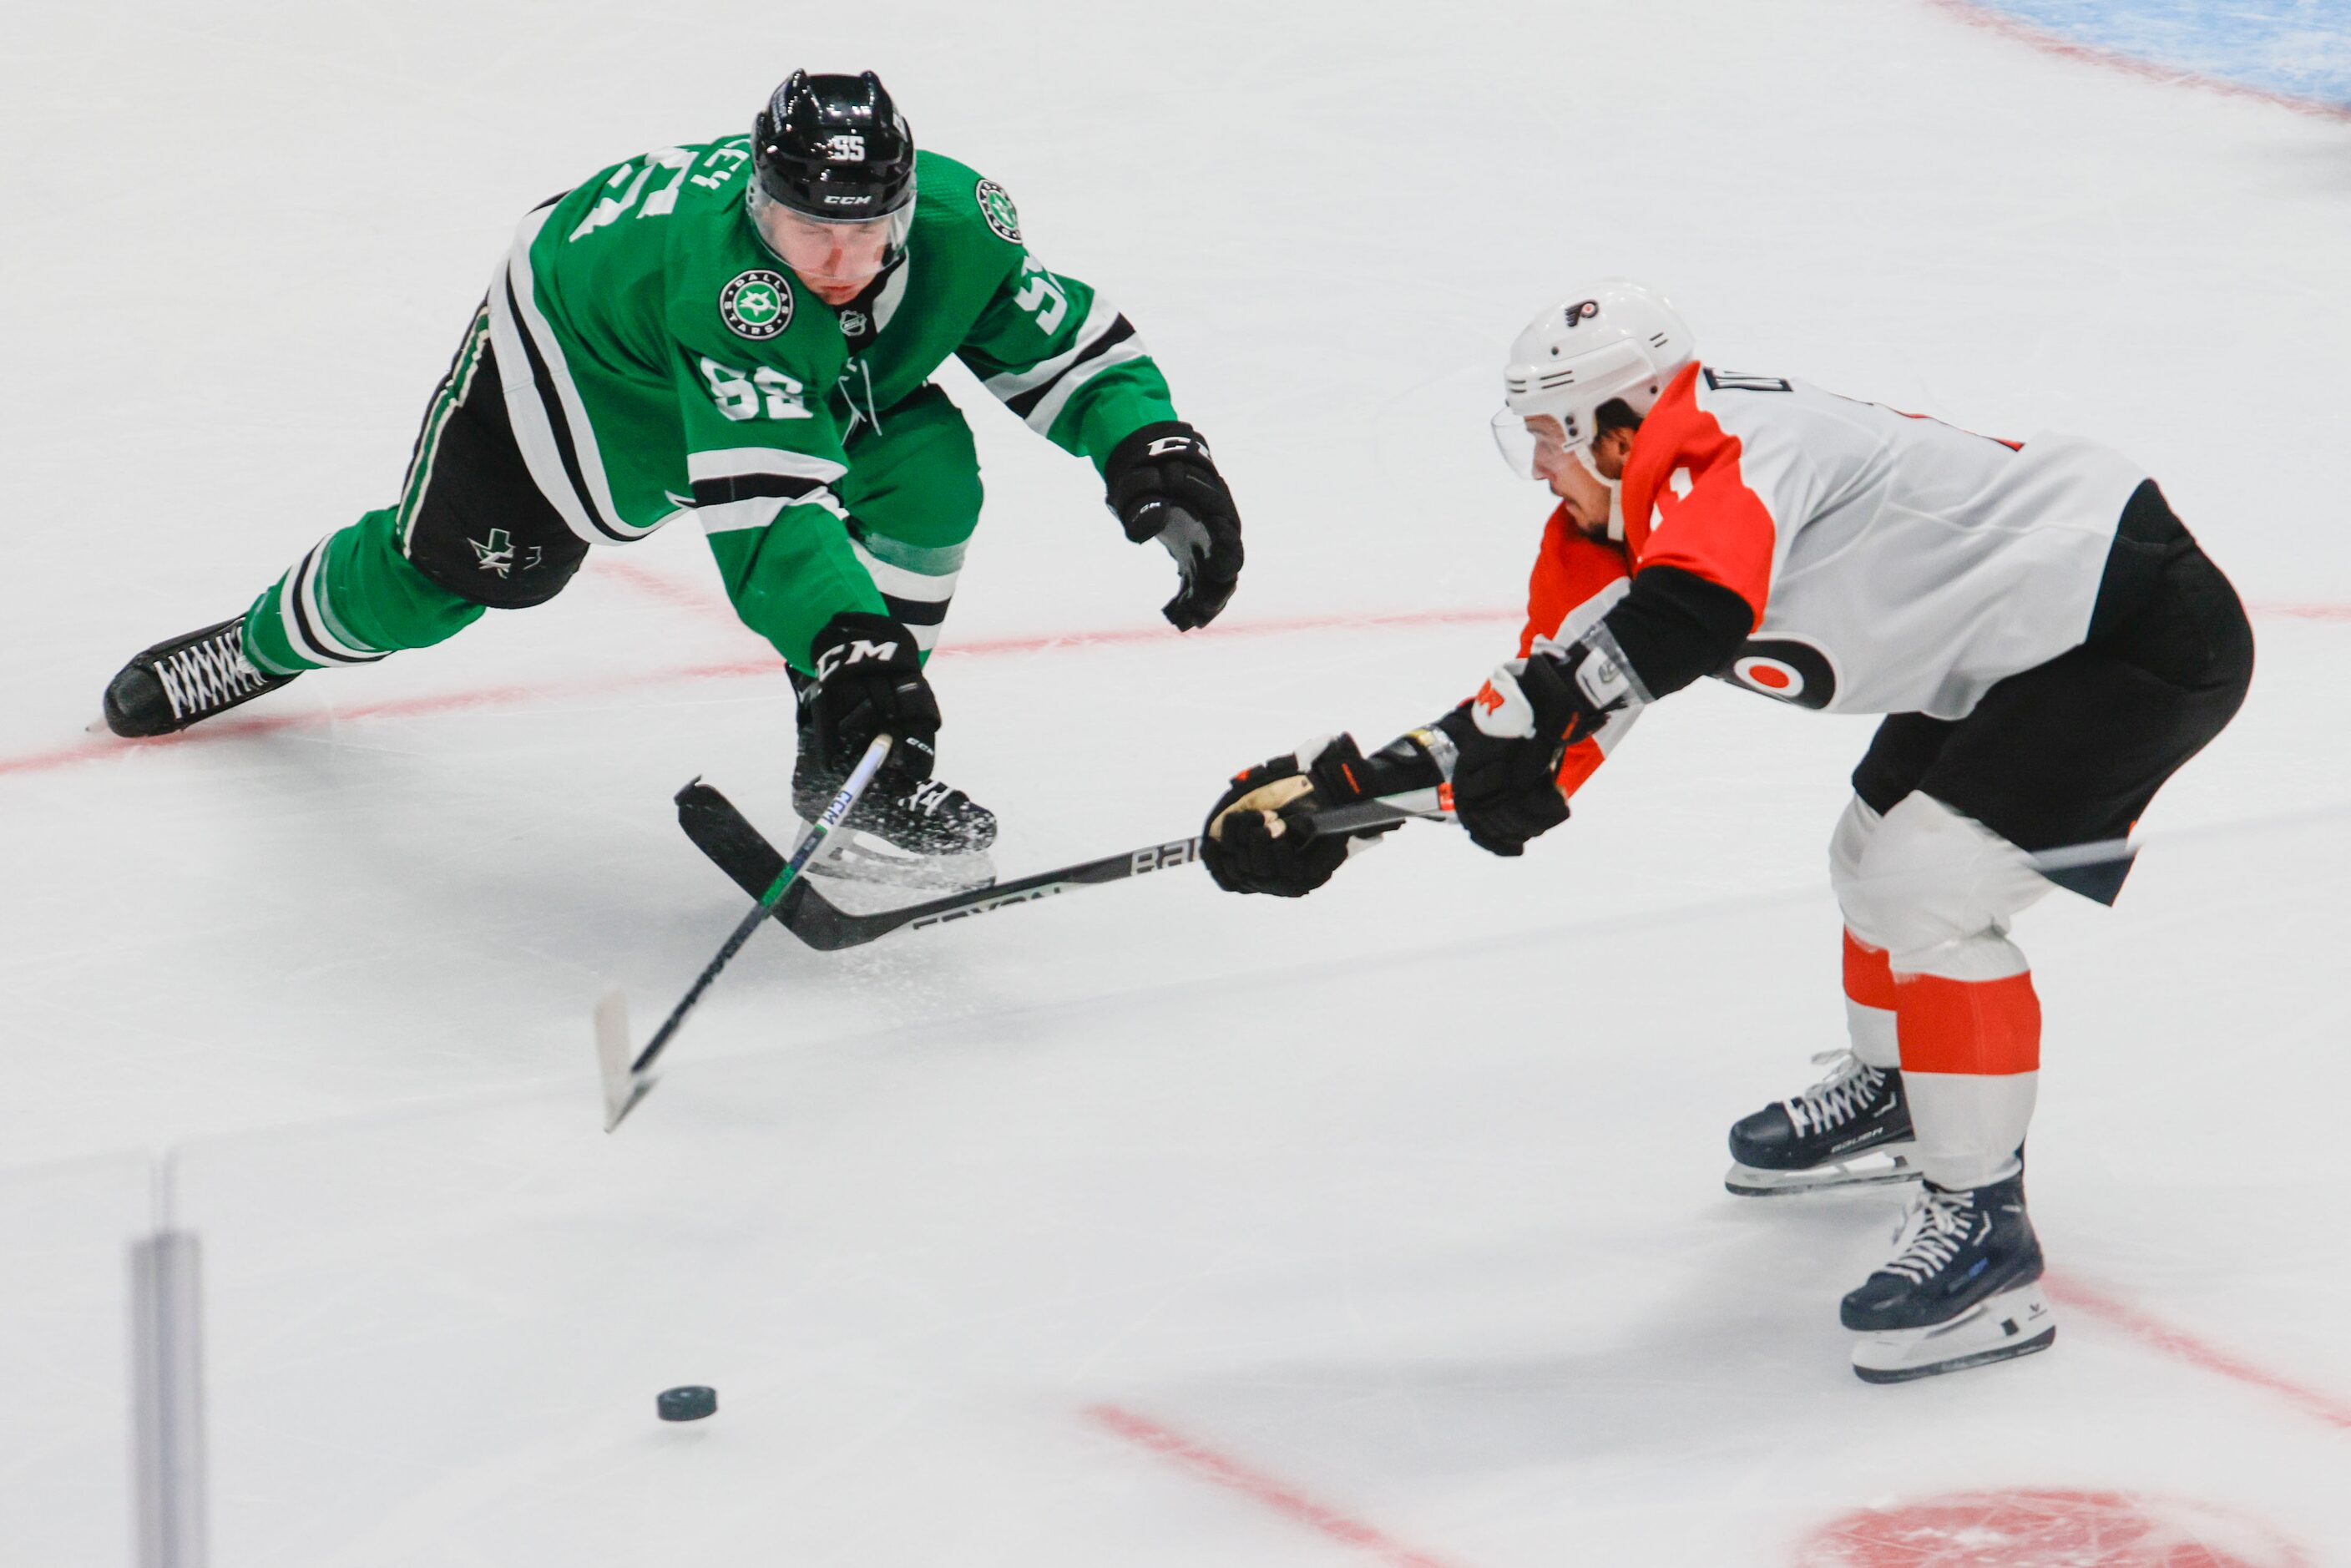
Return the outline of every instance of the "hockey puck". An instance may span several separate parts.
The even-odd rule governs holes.
[[[715,1414],[717,1408],[717,1397],[715,1388],[703,1385],[684,1385],[664,1390],[657,1396],[656,1408],[659,1418],[666,1422],[686,1422],[703,1419]]]

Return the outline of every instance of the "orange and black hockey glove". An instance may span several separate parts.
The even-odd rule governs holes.
[[[1441,777],[1426,752],[1405,738],[1365,759],[1351,736],[1343,734],[1314,742],[1237,775],[1213,806],[1202,831],[1200,857],[1219,886],[1228,891],[1298,898],[1322,886],[1344,861],[1400,824],[1393,822],[1353,832],[1317,834],[1312,819],[1321,810],[1379,796],[1436,787]]]
[[[1603,635],[1501,664],[1476,696],[1445,716],[1435,725],[1457,747],[1451,777],[1455,817],[1478,846],[1500,856],[1520,856],[1528,841],[1570,819],[1570,808],[1557,783],[1566,747],[1595,732],[1610,714],[1648,699],[1609,640]]]

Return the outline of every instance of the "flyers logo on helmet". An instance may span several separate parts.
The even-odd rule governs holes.
[[[1601,310],[1596,299],[1585,299],[1566,307],[1563,311],[1564,326],[1571,329],[1583,321],[1596,319]]]

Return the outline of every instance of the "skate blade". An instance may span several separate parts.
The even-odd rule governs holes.
[[[808,869],[808,874],[838,883],[857,883],[925,893],[954,893],[983,888],[997,881],[992,860],[986,851],[940,855],[920,855],[899,850],[853,828],[836,830],[832,842]]]
[[[1917,1180],[1920,1173],[1911,1160],[1912,1142],[1879,1145],[1851,1159],[1799,1171],[1772,1171],[1734,1163],[1723,1180],[1727,1190],[1737,1196],[1771,1197]]]
[[[1960,1371],[2046,1350],[2053,1343],[2057,1324],[2037,1281],[1991,1296],[1952,1322],[1922,1329],[1865,1334],[1857,1340],[1852,1356],[1856,1377],[1872,1384],[1896,1383]]]

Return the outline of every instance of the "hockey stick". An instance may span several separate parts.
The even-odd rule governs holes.
[[[805,944],[820,951],[836,951],[868,943],[900,928],[921,928],[1046,898],[1077,887],[1102,885],[1192,862],[1198,857],[1199,841],[1196,838],[1157,844],[893,909],[854,915],[833,904],[812,882],[799,882],[774,909],[774,916]],[[739,886],[755,894],[768,883],[784,858],[718,789],[696,779],[675,795],[680,824],[693,842]],[[1433,791],[1424,791],[1332,809],[1314,816],[1318,834],[1353,831],[1438,815]]]
[[[757,901],[643,1050],[631,1060],[625,994],[615,988],[600,998],[595,1012],[595,1035],[605,1103],[605,1132],[611,1133],[654,1085],[650,1070],[716,977],[789,892],[837,828],[847,818],[888,757],[893,738],[885,733],[875,737],[842,786],[790,858],[767,885],[750,890]]]

